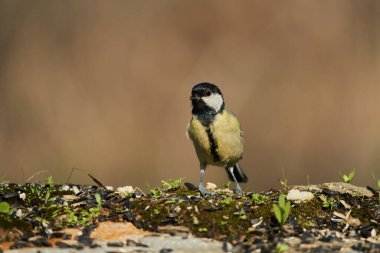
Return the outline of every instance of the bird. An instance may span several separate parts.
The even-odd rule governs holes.
[[[212,165],[220,167],[224,167],[228,174],[229,180],[236,182],[235,193],[242,195],[243,193],[239,183],[246,183],[248,179],[242,168],[239,166],[238,161],[242,159],[243,151],[243,142],[242,133],[238,119],[233,113],[226,109],[223,95],[218,86],[207,82],[203,82],[195,85],[192,89],[190,98],[192,107],[192,116],[187,128],[187,135],[192,140],[200,165],[200,180],[198,190],[204,195],[209,195],[213,193],[204,187],[204,174],[208,165]]]

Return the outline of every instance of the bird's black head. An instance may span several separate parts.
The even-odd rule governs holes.
[[[197,115],[199,119],[203,122],[212,120],[216,114],[224,110],[224,101],[223,96],[220,90],[216,85],[209,83],[204,82],[198,84],[193,87],[192,92],[190,99],[192,103],[192,114]]]

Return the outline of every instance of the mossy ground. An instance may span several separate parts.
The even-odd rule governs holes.
[[[345,222],[331,222],[334,211],[344,214],[349,210],[339,201],[343,200],[350,205],[351,216],[360,219],[362,226],[369,226],[379,231],[379,223],[372,222],[379,219],[379,203],[376,195],[372,197],[354,196],[348,194],[328,193],[315,193],[315,197],[310,202],[292,203],[289,217],[282,227],[276,220],[273,210],[273,204],[277,203],[280,194],[287,194],[287,189],[270,191],[261,193],[247,193],[240,197],[229,190],[220,190],[210,196],[203,196],[197,191],[184,186],[174,185],[167,185],[153,190],[148,194],[131,193],[123,195],[97,186],[63,185],[57,185],[48,180],[42,183],[20,185],[0,183],[0,202],[7,202],[10,206],[10,213],[0,213],[0,226],[3,230],[1,241],[10,240],[17,240],[23,234],[10,235],[15,228],[21,232],[30,231],[46,233],[68,227],[87,227],[95,226],[100,221],[129,221],[140,227],[150,231],[159,231],[160,226],[171,225],[187,227],[195,236],[227,240],[231,242],[253,241],[259,238],[263,240],[285,233],[295,233],[311,229],[336,229],[341,230],[346,226]],[[21,194],[26,194],[24,199]]]
[[[186,226],[197,236],[231,240],[248,239],[254,239],[257,234],[253,226],[262,219],[262,223],[261,227],[265,229],[264,237],[271,233],[279,233],[281,230],[280,226],[274,216],[273,209],[273,204],[277,203],[279,194],[286,194],[287,190],[281,191],[272,191],[261,194],[267,197],[265,203],[255,203],[252,197],[253,193],[248,193],[242,196],[238,196],[232,193],[222,191],[211,196],[204,197],[198,195],[200,194],[182,187],[164,195],[157,199],[153,200],[147,195],[133,201],[132,209],[134,213],[139,214],[138,221],[143,228],[150,230],[156,230],[157,226],[166,224]],[[334,210],[344,214],[347,210],[341,205],[339,201],[344,200],[351,205],[351,215],[365,224],[369,224],[371,220],[375,219],[374,215],[374,211],[378,209],[378,203],[376,198],[368,198],[360,196],[342,195],[336,195],[332,197],[337,206],[325,207],[323,202],[316,193],[316,197],[310,201],[299,203],[292,203],[290,214],[287,222],[284,226],[291,225],[292,229],[329,228],[339,229],[344,227],[344,223],[335,223],[331,221]],[[195,198],[191,200],[193,196],[200,196]]]

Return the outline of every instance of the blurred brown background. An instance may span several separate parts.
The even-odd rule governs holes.
[[[380,1],[302,1],[181,1],[30,1],[0,0],[0,176],[18,182],[41,170],[47,170],[59,182],[65,181],[72,167],[88,170],[106,185],[135,185],[144,189],[159,185],[161,179],[185,177],[187,181],[198,183],[199,177],[198,163],[192,144],[185,136],[186,126],[191,116],[189,96],[193,84],[204,81],[214,82],[222,88],[228,108],[238,115],[244,132],[245,152],[242,163],[251,181],[244,187],[257,191],[279,186],[283,168],[290,184],[306,184],[308,174],[312,183],[339,180],[338,171],[347,172],[355,166],[357,174],[353,182],[360,185],[373,185],[370,169],[380,178]],[[223,169],[211,168],[206,172],[206,180],[220,184],[228,180]],[[70,180],[75,183],[93,183],[86,175],[78,172]],[[46,178],[40,174],[36,179]]]

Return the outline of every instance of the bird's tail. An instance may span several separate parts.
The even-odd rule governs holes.
[[[247,176],[245,174],[240,166],[236,163],[234,166],[233,173],[233,175],[231,173],[228,169],[228,167],[226,167],[226,170],[228,174],[229,179],[232,181],[234,181],[234,177],[233,176],[234,175],[236,179],[239,183],[246,183],[248,180]]]

